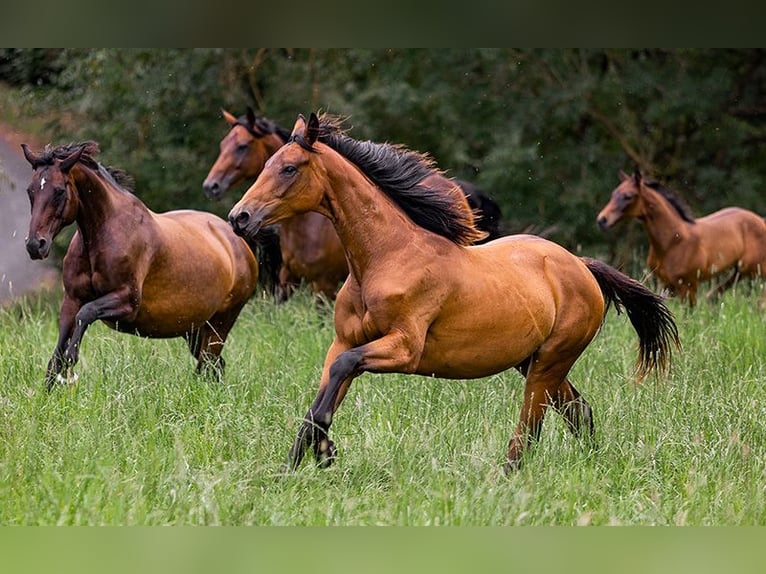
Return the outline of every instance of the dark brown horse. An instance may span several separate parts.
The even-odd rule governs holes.
[[[327,433],[353,379],[363,373],[403,373],[461,379],[484,377],[515,367],[526,377],[524,400],[516,430],[509,442],[506,469],[517,468],[525,448],[539,436],[544,415],[549,406],[562,413],[572,430],[594,432],[590,407],[567,377],[571,367],[599,330],[609,303],[624,307],[640,339],[637,375],[644,378],[652,369],[668,365],[672,343],[679,344],[674,319],[658,295],[600,261],[577,257],[556,244],[536,236],[518,234],[473,247],[476,230],[454,195],[423,185],[435,168],[428,157],[396,146],[355,141],[338,130],[335,121],[312,114],[307,122],[299,116],[289,142],[272,157],[260,176],[228,214],[236,233],[252,237],[263,227],[312,209],[329,217],[342,240],[351,272],[338,295],[335,307],[335,337],[327,353],[317,395],[306,416],[287,459],[291,468],[297,467],[310,446],[320,466],[331,463],[337,452]]]
[[[333,300],[340,284],[348,276],[348,267],[342,245],[330,221],[318,213],[308,212],[280,221],[279,229],[282,266],[279,271],[277,295],[278,300],[285,300],[289,294],[301,281],[305,281],[315,294],[321,294]],[[223,117],[231,127],[229,131],[220,143],[220,152],[203,184],[206,195],[217,200],[230,189],[246,181],[252,181],[261,173],[267,160],[287,141],[290,134],[270,120],[257,116],[249,106],[245,115],[238,118],[222,109]],[[480,217],[478,226],[487,233],[486,238],[478,242],[491,240],[501,235],[500,227],[501,213],[499,206],[486,194],[476,186],[466,181],[456,180],[471,207]]]
[[[596,217],[601,230],[607,230],[623,219],[636,218],[642,223],[649,237],[650,245],[647,262],[650,272],[656,275],[668,290],[677,294],[682,300],[687,298],[691,307],[696,304],[698,284],[725,272],[731,272],[729,277],[718,289],[719,293],[731,286],[740,276],[761,277],[766,273],[766,222],[756,213],[737,207],[729,207],[700,218],[695,219],[677,197],[664,187],[654,182],[648,183],[638,171],[631,177],[620,171],[621,183],[613,190],[610,200]]]
[[[151,211],[125,187],[129,180],[123,172],[103,166],[94,159],[99,147],[94,141],[46,149],[38,155],[22,144],[25,157],[35,170],[28,191],[32,213],[26,247],[32,260],[48,257],[53,240],[62,229],[75,221],[77,228],[63,262],[64,297],[59,318],[59,338],[46,372],[47,388],[63,378],[60,373],[76,364],[82,338],[87,327],[97,319],[117,330],[148,337],[184,337],[197,363],[197,371],[210,366],[220,372],[223,368],[222,349],[228,334],[241,310],[256,288],[258,265],[246,243],[219,217],[205,212],[186,210],[158,214]]]

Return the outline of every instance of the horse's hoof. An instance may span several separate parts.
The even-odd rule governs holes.
[[[512,460],[510,459],[506,461],[503,467],[504,472],[505,476],[510,476],[514,474],[520,470],[521,466],[521,459],[516,459]]]
[[[333,441],[329,439],[323,439],[320,443],[316,454],[317,464],[320,468],[328,468],[334,461],[337,455],[337,449]]]

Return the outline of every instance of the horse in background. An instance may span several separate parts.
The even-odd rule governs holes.
[[[716,289],[720,294],[730,287],[742,276],[753,278],[763,277],[766,272],[766,221],[754,212],[738,207],[728,207],[696,219],[684,204],[669,190],[660,184],[646,180],[637,170],[632,177],[620,171],[620,184],[612,191],[610,199],[597,216],[597,223],[602,230],[606,231],[622,220],[634,218],[640,221],[646,230],[650,244],[647,263],[650,272],[657,276],[665,288],[692,306],[696,305],[698,285],[729,271],[729,277]]]
[[[654,369],[666,367],[678,335],[674,319],[660,297],[603,262],[576,256],[553,242],[531,235],[507,236],[482,245],[474,245],[479,231],[455,194],[425,184],[438,172],[429,157],[398,146],[353,140],[342,132],[333,118],[312,113],[308,120],[299,115],[288,143],[279,149],[228,216],[235,232],[243,236],[256,236],[262,228],[308,210],[322,213],[332,222],[346,251],[350,274],[337,296],[334,312],[335,337],[327,351],[317,394],[304,418],[288,456],[288,466],[295,470],[310,447],[319,465],[328,466],[338,454],[328,435],[333,418],[355,378],[363,373],[400,373],[456,379],[475,379],[515,368],[527,379],[517,428],[509,440],[505,471],[519,468],[524,451],[538,438],[548,406],[561,413],[572,431],[594,434],[591,408],[568,378],[571,367],[598,332],[609,304],[625,310],[639,337],[638,377],[642,378]]]
[[[228,334],[243,307],[255,291],[258,278],[258,264],[246,242],[234,234],[227,222],[210,213],[188,210],[153,213],[131,191],[132,180],[121,170],[105,167],[94,159],[99,150],[97,142],[88,142],[51,147],[38,154],[22,144],[24,155],[35,171],[27,190],[31,206],[31,219],[25,247],[33,260],[48,257],[54,239],[64,227],[76,222],[77,228],[63,260],[64,297],[60,308],[58,340],[46,371],[46,389],[65,379],[60,372],[77,364],[82,337],[89,325],[98,319],[120,332],[155,338],[183,337],[197,363],[197,372],[211,368],[221,375],[225,364],[221,353]]]
[[[323,216],[314,212],[307,212],[279,222],[279,250],[282,263],[274,282],[278,285],[276,295],[279,301],[285,301],[296,286],[305,281],[314,293],[333,301],[340,285],[348,275],[348,267],[341,243],[331,223]],[[262,171],[266,162],[289,138],[289,133],[270,120],[256,115],[249,106],[244,116],[237,117],[223,109],[222,116],[231,128],[219,144],[219,154],[203,183],[205,194],[212,199],[219,199],[230,189],[248,181],[254,181]],[[479,226],[487,235],[478,242],[485,242],[501,236],[500,223],[502,217],[500,207],[485,193],[472,183],[461,180],[455,180],[471,208],[480,214]]]

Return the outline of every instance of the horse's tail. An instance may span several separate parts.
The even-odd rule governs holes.
[[[279,235],[275,227],[270,226],[261,229],[257,235],[253,238],[247,236],[246,241],[254,254],[258,263],[258,284],[268,293],[275,296],[277,295],[279,280],[279,273],[283,262]]]
[[[598,283],[606,302],[606,310],[612,303],[619,314],[624,308],[639,338],[639,356],[636,366],[636,373],[639,380],[643,379],[655,368],[665,372],[670,365],[672,346],[680,349],[680,343],[676,324],[672,313],[664,303],[662,297],[649,290],[641,284],[601,261],[583,257],[583,261]]]

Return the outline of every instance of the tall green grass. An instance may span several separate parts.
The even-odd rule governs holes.
[[[121,334],[95,323],[85,334],[75,387],[44,392],[43,375],[57,334],[57,298],[30,299],[0,312],[0,524],[139,524],[390,525],[765,524],[766,518],[766,314],[758,311],[756,293],[729,293],[716,303],[689,311],[673,302],[683,346],[667,379],[650,378],[638,385],[630,378],[638,342],[626,318],[610,312],[601,332],[575,366],[570,378],[593,406],[597,433],[595,444],[584,443],[569,434],[561,418],[549,412],[541,438],[518,473],[506,478],[501,470],[509,437],[518,417],[523,389],[522,377],[511,371],[477,381],[453,381],[401,375],[364,375],[356,380],[330,431],[339,449],[339,458],[329,470],[315,469],[308,459],[297,472],[284,476],[280,469],[302,416],[314,397],[324,354],[332,338],[332,315],[315,307],[309,295],[302,292],[282,306],[255,299],[246,308],[225,345],[227,369],[223,382],[194,375],[193,362],[181,340],[148,340]]]

